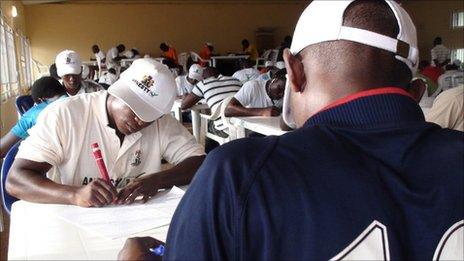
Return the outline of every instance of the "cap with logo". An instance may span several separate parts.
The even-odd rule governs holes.
[[[81,60],[77,52],[70,50],[64,50],[57,55],[55,61],[58,76],[61,77],[71,74],[76,75],[80,74],[82,70],[81,66],[82,66]]]
[[[190,68],[189,69],[188,77],[192,79],[199,81],[203,80],[203,75],[202,77],[203,69],[200,65],[196,64],[192,64]]]
[[[142,121],[149,122],[153,121],[170,112],[176,95],[176,86],[175,81],[171,73],[167,67],[151,58],[142,58],[134,61],[130,67],[121,74],[119,79],[108,88],[108,93],[122,100]]]
[[[347,40],[382,49],[394,53],[396,59],[406,64],[414,74],[418,64],[419,54],[418,50],[416,29],[408,13],[396,2],[392,0],[384,0],[388,5],[394,14],[398,23],[399,31],[398,35],[394,38],[374,32],[368,30],[345,26],[343,26],[344,13],[347,8],[354,0],[339,1],[335,0],[316,0],[311,3],[303,12],[299,19],[294,32],[293,39],[290,49],[291,53],[295,55],[308,46],[319,43],[330,41],[343,40]],[[291,113],[289,95],[290,89],[287,82],[284,98],[283,111],[283,117],[286,123],[292,127],[296,127]]]

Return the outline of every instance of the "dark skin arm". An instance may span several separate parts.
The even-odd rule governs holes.
[[[242,105],[237,99],[233,98],[232,98],[227,107],[226,106],[225,115],[226,117],[230,117],[253,116],[264,116],[268,117],[272,116],[276,116],[280,115],[281,112],[279,108],[272,106],[274,107],[260,108],[247,108]]]
[[[193,106],[201,100],[201,97],[199,97],[196,95],[192,93],[189,93],[183,98],[182,102],[181,109],[184,110],[191,108]]]
[[[155,248],[162,244],[164,245],[165,243],[151,237],[136,237],[127,239],[123,247],[118,255],[118,260],[162,260],[162,257],[155,255],[149,251],[149,248]]]
[[[0,158],[4,158],[11,147],[17,142],[22,139],[13,133],[10,130],[5,136],[0,139]]]
[[[191,180],[202,163],[205,157],[206,156],[195,156],[186,159],[170,169],[156,173],[140,178],[134,180],[120,191],[117,203],[120,204],[130,204],[134,202],[137,197],[142,196],[144,201],[155,195],[159,189],[167,188],[189,184]]]
[[[83,207],[98,207],[110,204],[116,199],[117,195],[116,189],[112,186],[100,179],[94,180],[86,186],[73,186],[58,184],[45,177],[45,173],[53,166],[44,162],[38,162],[17,158],[14,162],[10,170],[6,183],[6,189],[9,194],[15,197],[32,202],[58,204],[68,204],[77,205]]]

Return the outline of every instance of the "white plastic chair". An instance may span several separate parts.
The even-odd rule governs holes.
[[[183,68],[183,71],[186,72],[187,70],[187,63],[189,55],[189,54],[185,52],[178,54],[178,60],[179,66],[180,64]]]
[[[202,132],[205,133],[205,137],[209,138],[217,142],[221,145],[228,142],[236,137],[235,134],[235,130],[230,131],[230,124],[228,121],[224,123],[224,118],[227,118],[223,115],[225,114],[225,109],[230,101],[233,97],[234,96],[232,96],[223,100],[220,104],[220,108],[211,114],[200,113],[200,117],[205,121]],[[229,129],[229,136],[225,138],[212,133],[208,131],[208,121],[213,121],[219,119],[223,120],[223,124],[225,124]]]
[[[211,67],[211,60],[209,59],[203,59],[196,53],[192,51],[190,52],[190,56],[191,56],[193,61],[197,63],[207,63],[209,67],[210,65]]]

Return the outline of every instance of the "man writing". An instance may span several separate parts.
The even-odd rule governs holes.
[[[288,74],[288,84],[284,98],[284,111],[287,122],[295,124],[298,129],[283,136],[240,140],[229,143],[209,154],[179,205],[171,223],[167,239],[165,258],[169,260],[201,259],[290,260],[397,260],[460,260],[464,259],[462,232],[464,224],[462,160],[464,156],[463,133],[441,128],[437,125],[425,122],[420,108],[407,91],[418,56],[416,30],[407,12],[394,1],[363,0],[355,1],[324,1],[312,1],[301,16],[296,27],[291,48],[285,50],[284,57]],[[120,258],[129,258],[131,252],[127,246],[121,253]],[[130,240],[128,245],[138,245],[138,240]]]
[[[71,204],[85,207],[106,205],[113,203],[132,203],[139,195],[147,199],[155,194],[160,189],[177,185],[188,184],[203,159],[203,149],[180,123],[169,115],[163,115],[170,111],[176,93],[174,79],[166,67],[151,59],[140,59],[135,61],[107,91],[76,96],[46,108],[39,117],[37,123],[30,131],[30,136],[22,143],[6,183],[7,190],[11,195],[28,201],[44,203]],[[108,184],[99,178],[97,166],[92,156],[91,143],[99,143],[112,183]],[[168,170],[160,171],[162,158],[176,166]],[[115,187],[123,189],[117,195]]]

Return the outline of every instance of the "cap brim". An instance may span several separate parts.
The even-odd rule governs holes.
[[[119,79],[107,89],[108,93],[124,102],[142,121],[147,122],[151,122],[163,116],[163,113],[147,104],[141,99],[130,89],[128,85],[130,84],[123,79]]]

